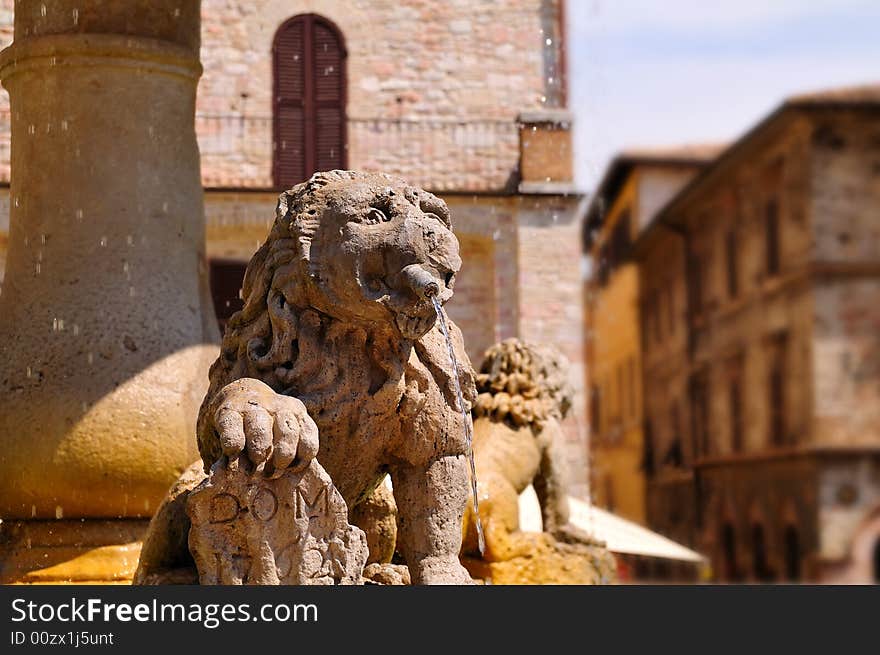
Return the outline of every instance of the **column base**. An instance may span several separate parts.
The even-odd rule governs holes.
[[[3,521],[0,525],[0,584],[130,584],[137,566],[143,537],[149,524],[149,519],[83,519],[79,520],[53,520]]]

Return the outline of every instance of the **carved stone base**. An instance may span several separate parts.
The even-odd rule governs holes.
[[[84,520],[55,520],[3,521],[0,525],[0,584],[130,584],[133,578],[141,548],[141,540],[147,529],[148,519],[101,520],[88,519]]]
[[[188,496],[187,509],[190,518],[189,547],[195,561],[201,584],[313,585],[360,584],[368,553],[366,538],[362,530],[349,524],[347,506],[325,470],[314,459],[305,470],[298,473],[287,471],[276,479],[268,479],[260,473],[247,473],[242,462],[234,462],[225,468],[218,468]]]
[[[616,581],[616,567],[613,556],[604,548],[597,546],[563,544],[558,543],[552,551],[543,551],[531,556],[516,557],[509,560],[497,562],[486,562],[480,559],[463,557],[462,563],[472,576],[494,585],[539,585],[544,584],[567,585],[583,585],[610,584]]]

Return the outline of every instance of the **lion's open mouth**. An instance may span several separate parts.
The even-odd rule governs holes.
[[[428,332],[436,321],[436,315],[433,311],[429,314],[419,315],[401,312],[396,315],[396,322],[397,326],[404,338],[411,339],[418,339]]]

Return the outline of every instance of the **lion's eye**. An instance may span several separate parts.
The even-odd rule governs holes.
[[[374,225],[380,223],[387,222],[390,220],[384,212],[377,208],[370,208],[364,221],[365,224]]]

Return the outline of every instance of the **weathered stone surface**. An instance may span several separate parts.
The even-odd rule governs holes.
[[[347,506],[327,474],[315,459],[300,473],[290,469],[274,479],[246,471],[244,462],[219,467],[189,495],[186,508],[190,518],[189,547],[197,566],[200,584],[285,584],[308,585],[360,584],[368,553],[365,534],[359,528],[349,525]]]
[[[117,582],[131,580],[144,529],[167,488],[193,458],[192,425],[206,387],[204,372],[218,348],[204,260],[204,216],[193,118],[198,77],[199,7],[198,0],[135,0],[125,3],[96,0],[49,0],[15,3],[15,41],[0,54],[0,78],[11,102],[0,139],[6,154],[13,139],[7,220],[0,220],[0,248],[9,247],[0,304],[0,527],[0,580],[30,582]],[[7,46],[12,2],[4,2],[0,32]]]
[[[546,548],[527,555],[516,556],[508,560],[497,562],[489,562],[481,559],[465,557],[462,561],[473,577],[485,580],[494,585],[580,585],[611,584],[617,580],[616,563],[612,554],[606,549],[599,545],[557,543],[553,548]]]
[[[468,493],[466,424],[469,406],[475,397],[473,374],[458,328],[450,324],[452,346],[459,364],[466,407],[459,406],[446,343],[441,333],[432,301],[448,302],[461,262],[446,203],[432,195],[386,175],[336,171],[318,174],[280,196],[275,223],[268,238],[248,266],[243,289],[244,307],[229,320],[220,356],[211,369],[209,390],[201,408],[197,431],[204,467],[227,466],[243,455],[257,471],[272,479],[288,468],[299,472],[319,453],[319,459],[350,509],[370,496],[387,473],[391,474],[398,513],[397,549],[407,563],[413,583],[471,583],[471,579],[458,560],[461,538],[460,527]]]
[[[217,337],[204,265],[204,215],[193,116],[198,77],[199,3],[194,0],[120,3],[59,1],[16,4],[15,43],[0,54],[0,75],[17,119],[12,123],[13,148],[8,259],[0,309],[0,399],[0,514],[5,519],[85,519],[150,518],[167,488],[196,455],[191,443],[192,424],[205,390],[204,371],[216,354]],[[174,39],[155,27],[174,24]]]
[[[488,349],[476,381],[479,394],[474,411],[474,452],[480,491],[480,515],[487,547],[480,558],[472,509],[468,506],[464,526],[463,560],[471,573],[500,584],[593,584],[610,579],[595,562],[597,555],[610,560],[613,572],[613,557],[591,538],[570,525],[566,486],[558,449],[562,438],[560,423],[571,406],[572,388],[568,381],[568,365],[563,356],[548,346],[539,346],[515,339],[508,339]],[[518,499],[521,492],[530,484],[534,485],[541,506],[544,533],[520,532]]]

